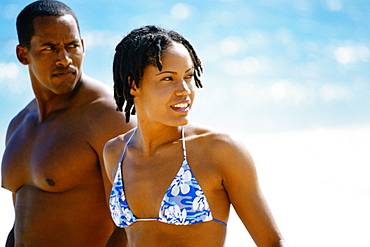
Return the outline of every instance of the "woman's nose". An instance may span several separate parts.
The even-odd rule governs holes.
[[[177,90],[177,95],[187,95],[191,94],[191,88],[190,83],[189,83],[184,80],[183,80],[180,85],[178,89]]]

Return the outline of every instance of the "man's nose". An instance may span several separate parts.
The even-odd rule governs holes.
[[[66,67],[72,63],[72,60],[69,55],[66,49],[64,48],[63,48],[59,50],[57,60],[57,64],[58,66],[62,66]]]

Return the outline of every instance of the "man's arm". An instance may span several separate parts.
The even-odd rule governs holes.
[[[15,245],[14,230],[14,224],[11,230],[8,235],[6,242],[5,247],[14,247]]]
[[[106,247],[122,247],[127,246],[127,236],[125,230],[122,228],[120,228],[116,227],[109,240],[107,243]]]

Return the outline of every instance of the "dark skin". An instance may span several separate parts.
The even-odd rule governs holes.
[[[5,247],[13,247],[15,245],[14,232],[14,226],[9,233],[7,239],[6,238],[6,243]]]
[[[228,221],[230,207],[231,203],[258,247],[287,247],[277,227],[259,186],[255,166],[251,155],[241,142],[223,133],[189,122],[188,113],[195,99],[194,66],[187,50],[183,45],[174,42],[160,55],[163,68],[160,72],[157,67],[149,65],[144,69],[144,74],[140,83],[140,87],[133,85],[130,92],[134,97],[135,108],[137,112],[138,128],[127,147],[125,156],[122,162],[122,176],[124,183],[125,197],[134,215],[139,219],[156,218],[164,195],[179,169],[183,160],[181,126],[185,126],[185,137],[187,160],[209,203],[213,218],[224,222]],[[226,226],[215,221],[211,221],[189,225],[175,225],[155,221],[138,221],[119,231],[127,238],[127,242],[121,242],[121,246],[148,246],[169,247],[173,246],[186,247],[219,247],[224,246],[226,234]],[[108,142],[104,150],[104,156],[108,177],[113,182],[125,146],[133,131],[117,137]]]
[[[110,190],[111,185],[106,176],[102,154],[105,143],[114,136],[127,132],[135,125],[135,121],[126,125],[123,114],[116,111],[113,96],[109,87],[83,74],[81,68],[84,54],[83,43],[79,35],[76,22],[70,14],[65,16],[35,17],[34,22],[35,33],[31,40],[31,47],[17,46],[17,55],[20,62],[28,67],[35,98],[12,120],[7,131],[6,146],[2,162],[2,186],[12,192],[15,212],[14,236],[15,246],[105,246],[114,231],[114,227],[110,215],[105,192]],[[11,232],[9,239],[9,245],[13,237]]]

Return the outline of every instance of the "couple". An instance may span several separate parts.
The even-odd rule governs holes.
[[[223,246],[231,203],[258,246],[286,246],[259,188],[255,169],[251,156],[241,143],[224,134],[189,122],[188,115],[195,98],[196,87],[202,87],[200,76],[202,72],[201,62],[191,44],[178,33],[153,26],[148,26],[131,31],[117,46],[113,64],[114,84],[114,95],[104,84],[84,75],[81,70],[84,53],[84,46],[80,34],[77,18],[69,7],[57,1],[36,1],[26,7],[17,17],[17,27],[19,42],[16,51],[19,62],[28,66],[30,78],[35,97],[10,123],[6,138],[6,148],[2,162],[2,186],[12,192],[15,212],[15,223],[7,241],[7,246]]]

